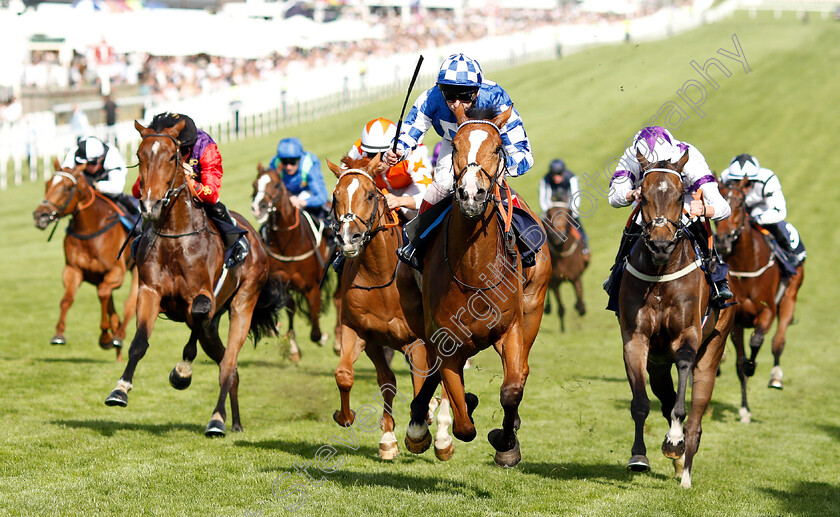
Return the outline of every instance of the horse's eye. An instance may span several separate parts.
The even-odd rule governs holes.
[[[175,155],[174,153],[170,159],[170,161],[175,161],[177,157],[176,153]]]
[[[373,193],[372,191],[368,193],[368,199],[369,201],[374,199],[374,191]]]

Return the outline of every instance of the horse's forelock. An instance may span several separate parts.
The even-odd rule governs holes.
[[[494,106],[479,107],[471,107],[471,109],[466,112],[466,116],[471,120],[492,120],[501,113],[498,108]]]

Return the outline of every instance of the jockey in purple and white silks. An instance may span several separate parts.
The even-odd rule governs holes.
[[[779,179],[772,170],[760,166],[758,159],[748,154],[740,154],[732,159],[729,166],[721,174],[720,179],[722,183],[729,184],[736,183],[746,178],[748,182],[745,198],[745,204],[752,219],[760,226],[768,231],[785,252],[794,267],[798,266],[805,258],[807,254],[801,242],[798,232],[793,225],[785,221],[787,214],[786,202]]]
[[[643,179],[642,168],[637,158],[639,152],[650,164],[665,160],[676,162],[688,151],[688,158],[681,175],[685,193],[684,198],[685,209],[693,219],[686,227],[700,251],[705,269],[712,285],[712,301],[721,304],[732,297],[726,277],[727,268],[714,249],[708,246],[710,231],[703,219],[708,218],[719,220],[727,218],[731,211],[729,204],[720,194],[717,182],[700,151],[691,144],[676,140],[667,129],[657,126],[645,127],[635,134],[630,144],[619,161],[610,183],[609,204],[616,208],[637,204],[640,198],[640,189]],[[618,267],[630,253],[642,228],[641,211],[625,229],[611,274],[603,287],[609,292],[618,288],[616,274],[623,268]],[[701,199],[694,200],[692,194],[699,190],[702,194]],[[688,219],[684,214],[683,219],[686,223]]]
[[[503,88],[494,82],[484,79],[479,63],[464,54],[453,54],[444,60],[440,68],[436,85],[421,94],[408,113],[397,139],[396,154],[389,148],[384,160],[392,167],[405,158],[421,143],[428,130],[432,128],[442,137],[441,148],[434,170],[434,181],[427,190],[420,208],[420,215],[415,219],[420,239],[413,239],[398,252],[400,258],[420,270],[423,240],[429,232],[421,232],[426,226],[423,215],[429,208],[448,197],[453,190],[454,174],[452,163],[452,141],[458,129],[454,110],[462,105],[469,117],[471,112],[490,111],[500,114],[514,104]],[[506,156],[506,176],[519,176],[528,171],[534,163],[531,147],[520,116],[514,107],[506,124],[501,128],[500,133]]]

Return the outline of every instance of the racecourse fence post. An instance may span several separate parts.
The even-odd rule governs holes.
[[[14,179],[15,185],[21,185],[22,181],[23,160],[21,156],[16,156],[14,159]]]
[[[7,179],[8,159],[4,156],[0,156],[0,190],[7,190]]]

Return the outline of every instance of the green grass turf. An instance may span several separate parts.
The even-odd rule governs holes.
[[[552,158],[562,156],[573,170],[594,175],[663,104],[674,101],[690,116],[674,134],[698,146],[713,169],[721,171],[735,153],[750,152],[779,174],[788,200],[790,221],[797,225],[809,250],[806,278],[782,363],[786,385],[783,392],[765,388],[772,362],[768,336],[750,391],[754,422],[745,426],[738,421],[739,392],[731,346],[704,422],[704,432],[690,490],[679,489],[670,464],[657,450],[667,427],[654,400],[646,432],[652,471],[638,476],[625,470],[633,435],[618,327],[600,287],[613,257],[627,210],[612,210],[602,197],[584,222],[592,238],[593,261],[585,276],[586,316],[568,315],[566,334],[560,334],[556,315],[546,317],[531,356],[531,372],[521,409],[522,464],[511,470],[495,468],[485,434],[502,421],[498,397],[501,369],[496,353],[483,351],[465,375],[467,387],[482,399],[475,413],[478,436],[472,443],[457,442],[452,461],[439,463],[430,452],[415,457],[403,449],[407,404],[396,403],[397,433],[403,453],[391,464],[377,459],[378,432],[357,431],[358,449],[331,442],[345,432],[331,421],[339,399],[332,373],[338,361],[330,349],[308,344],[304,321],[297,326],[304,361],[292,366],[277,337],[243,349],[239,366],[243,433],[212,441],[202,436],[218,392],[217,367],[200,352],[192,386],[182,393],[169,388],[167,377],[187,338],[185,326],[158,321],[146,356],[138,367],[128,409],[107,408],[102,402],[123,371],[112,355],[97,348],[98,307],[94,288],[84,285],[68,317],[66,347],[49,347],[61,297],[62,246],[34,228],[30,214],[42,196],[42,184],[25,184],[0,193],[2,229],[0,272],[0,515],[282,515],[304,495],[297,515],[750,515],[840,515],[840,407],[834,386],[840,372],[837,346],[836,274],[832,272],[840,237],[833,215],[840,197],[835,178],[838,170],[840,24],[815,18],[805,25],[789,13],[778,20],[768,13],[751,20],[745,14],[665,41],[594,48],[563,59],[487,74],[508,89],[525,121],[537,162],[533,171],[512,184],[534,205],[538,180]],[[267,136],[221,146],[226,168],[222,199],[233,209],[247,214],[256,162],[267,162],[279,137],[295,135],[320,157],[338,161],[370,118],[385,115],[396,119],[403,99],[394,97],[353,112]],[[700,79],[689,61],[705,62],[715,56],[733,73],[728,78],[713,70],[720,89],[709,88],[701,119],[675,93],[687,81]],[[352,405],[373,404],[377,390],[372,366],[364,356],[358,361]],[[275,482],[305,463],[320,482],[282,499],[277,496],[291,487],[289,478],[273,491]],[[335,472],[322,474],[312,467],[320,446],[336,445]],[[736,33],[751,70],[748,74],[734,61],[715,53],[720,48],[733,51],[732,35]],[[400,391],[411,391],[406,365],[395,359]],[[328,329],[335,320],[332,311],[324,317]],[[602,188],[608,183],[603,173],[595,182]]]

